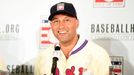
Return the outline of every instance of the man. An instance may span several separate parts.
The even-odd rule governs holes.
[[[50,13],[51,13],[48,19],[51,21],[51,26],[53,33],[55,36],[59,41],[60,50],[60,54],[58,59],[57,64],[55,75],[109,75],[108,72],[109,74],[110,59],[108,55],[104,49],[90,41],[87,40],[83,38],[78,34],[77,33],[77,29],[79,25],[79,20],[78,20],[76,11],[74,7],[71,3],[61,2],[60,2],[51,7]],[[51,71],[53,60],[54,54],[53,56],[54,48],[55,46],[53,45],[51,46],[39,54],[39,56],[35,65],[35,75],[48,75],[52,74]]]

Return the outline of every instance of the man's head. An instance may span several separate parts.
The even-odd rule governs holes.
[[[49,19],[51,22],[51,24],[52,30],[55,36],[59,41],[59,42],[64,43],[66,43],[74,40],[78,37],[77,34],[76,30],[77,30],[79,23],[78,18],[77,20],[77,16],[74,6],[70,3],[61,2],[57,4],[55,4],[55,5],[51,7],[50,13],[51,13],[49,17]]]

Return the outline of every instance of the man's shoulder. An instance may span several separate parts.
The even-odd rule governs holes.
[[[100,60],[104,60],[101,62],[104,62],[110,64],[110,58],[108,52],[105,50],[107,49],[105,49],[94,42],[91,42],[91,40],[88,44],[87,49],[89,56],[93,57],[95,60],[99,61]]]
[[[104,48],[94,42],[90,40],[89,39],[87,46],[87,47],[91,49],[96,49],[94,50],[99,49],[104,49]]]
[[[92,53],[97,55],[95,56],[99,55],[98,56],[102,55],[106,55],[107,57],[108,54],[106,50],[104,48],[92,41],[89,41],[87,45],[87,47],[88,51],[92,52]]]

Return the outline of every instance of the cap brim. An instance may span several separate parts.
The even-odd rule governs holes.
[[[70,16],[78,18],[77,17],[77,16],[70,13],[64,10],[60,10],[58,11],[57,11],[49,16],[48,19],[49,20],[51,21],[55,15],[62,14],[66,14]]]

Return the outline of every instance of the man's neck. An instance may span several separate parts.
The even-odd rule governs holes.
[[[75,37],[75,38],[70,41],[66,43],[60,43],[61,50],[62,50],[66,58],[70,57],[69,56],[69,54],[75,46],[76,45],[79,38],[77,34]]]

